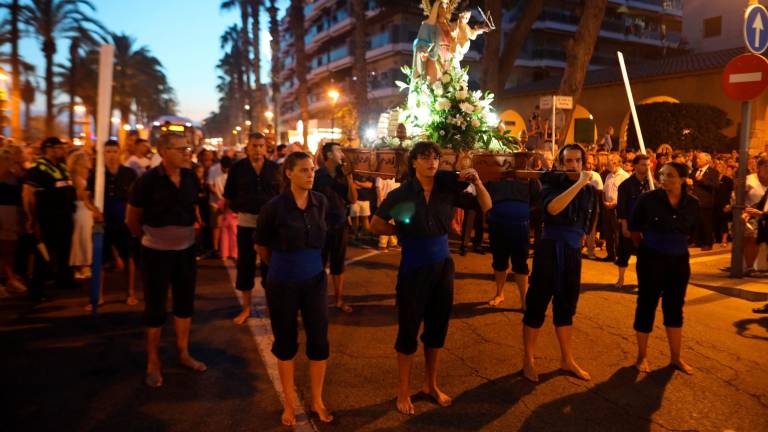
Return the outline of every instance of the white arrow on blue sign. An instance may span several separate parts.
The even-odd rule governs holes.
[[[744,24],[744,37],[746,45],[750,51],[756,54],[760,54],[768,48],[768,12],[765,7],[759,4],[755,4],[749,6],[746,10]]]

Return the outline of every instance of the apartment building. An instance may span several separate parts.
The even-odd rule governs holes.
[[[685,0],[683,12],[683,29],[684,37],[688,42],[690,49],[696,52],[705,52],[740,47],[744,46],[743,31],[744,12],[749,3],[747,0],[740,1],[734,0]]]
[[[354,22],[351,16],[350,2],[346,0],[316,0],[306,2],[304,11],[305,19],[305,49],[308,61],[309,107],[310,116],[309,133],[311,143],[350,132],[340,130],[330,131],[331,119],[335,112],[351,103],[350,83],[354,80],[352,55]],[[364,24],[368,30],[368,50],[366,54],[371,118],[362,120],[367,124],[375,127],[379,114],[403,103],[405,95],[399,91],[394,82],[405,78],[400,69],[404,65],[410,66],[412,62],[412,46],[421,22],[424,18],[418,2],[414,1],[411,8],[387,7],[387,0],[368,0],[367,20]],[[281,56],[282,60],[280,109],[282,129],[296,132],[300,115],[297,94],[298,83],[295,74],[294,64],[295,60],[293,39],[287,18],[282,19]],[[465,58],[467,63],[471,65],[479,61],[482,49],[480,44],[475,44]],[[340,96],[334,107],[327,93],[330,88],[338,89]],[[471,76],[477,83],[480,71],[476,66]]]
[[[630,61],[655,59],[683,51],[687,44],[682,34],[683,0],[609,0],[596,47],[590,65],[590,71],[617,64],[616,52],[621,50]],[[582,2],[578,0],[547,0],[542,14],[535,23],[518,57],[515,70],[507,84],[508,87],[523,85],[549,77],[562,74],[566,66],[565,44],[575,34],[581,15]],[[522,11],[522,6],[505,13],[503,27],[505,33],[511,30]],[[715,0],[699,0],[708,3]]]

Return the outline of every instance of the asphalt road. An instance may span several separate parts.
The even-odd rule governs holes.
[[[406,417],[394,411],[394,393],[396,388],[394,287],[399,253],[377,253],[352,247],[348,258],[368,256],[347,266],[347,293],[355,312],[347,314],[331,309],[330,318],[331,355],[326,382],[326,404],[335,412],[336,420],[332,425],[309,423],[302,426],[323,431],[381,430],[498,431],[528,430],[613,431],[697,430],[704,431],[768,431],[768,318],[751,314],[754,303],[690,285],[685,309],[684,356],[696,371],[691,377],[667,368],[668,350],[659,312],[648,350],[652,373],[639,375],[631,366],[635,355],[633,323],[636,281],[631,265],[625,289],[613,289],[616,270],[612,264],[584,261],[583,287],[574,327],[575,356],[594,379],[588,383],[558,372],[559,350],[549,316],[540,336],[538,366],[542,380],[537,386],[525,380],[519,374],[522,364],[521,313],[516,289],[509,282],[505,302],[499,309],[485,306],[494,291],[490,273],[490,255],[454,256],[457,268],[454,309],[447,344],[441,357],[440,382],[444,391],[455,398],[453,407],[441,408],[419,394],[424,362],[418,358],[412,375],[416,416]],[[160,431],[279,430],[280,399],[248,326],[235,327],[230,320],[239,307],[226,270],[220,262],[204,261],[201,265],[191,351],[210,366],[204,374],[191,373],[176,366],[171,324],[165,327],[164,342],[165,385],[155,391],[142,385],[144,361],[140,306],[129,307],[121,303],[122,274],[108,275],[109,302],[95,319],[83,312],[84,292],[58,292],[50,302],[34,306],[20,299],[0,300],[2,411],[2,430],[155,430]],[[309,384],[303,346],[297,359],[297,387],[303,400],[308,400]],[[716,264],[713,259],[693,263],[693,272]]]

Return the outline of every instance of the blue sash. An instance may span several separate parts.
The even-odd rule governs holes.
[[[509,224],[514,225],[518,225],[529,221],[530,208],[528,202],[509,200],[494,203],[489,213],[489,222],[492,222],[505,225]]]
[[[442,261],[449,257],[448,235],[446,235],[423,238],[401,239],[402,252],[400,268],[401,272],[412,270]]]
[[[286,283],[295,283],[307,280],[315,276],[323,270],[321,254],[321,249],[316,249],[308,248],[293,252],[282,252],[273,250],[270,257],[268,275],[268,279]]]
[[[644,231],[643,234],[642,244],[652,250],[665,255],[678,256],[688,255],[688,235],[683,233],[673,232]]]

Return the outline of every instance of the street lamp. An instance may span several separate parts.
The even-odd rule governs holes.
[[[332,107],[331,122],[331,139],[334,140],[335,128],[335,107],[336,103],[340,96],[340,92],[335,89],[331,89],[326,93],[331,102]]]

